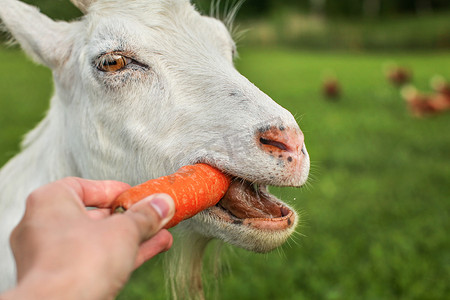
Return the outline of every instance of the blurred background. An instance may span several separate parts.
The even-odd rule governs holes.
[[[209,287],[206,298],[231,299],[448,299],[450,292],[450,121],[450,0],[246,0],[237,14],[233,29],[240,53],[235,66],[256,85],[295,115],[306,137],[306,142],[312,161],[310,180],[304,189],[272,188],[273,192],[299,210],[301,218],[297,233],[285,246],[269,254],[255,254],[227,246],[223,247],[223,268],[219,280],[221,288],[217,294]],[[0,166],[18,151],[21,137],[44,116],[52,92],[51,71],[27,61],[19,49],[2,45],[0,52]],[[118,299],[166,299],[161,259],[154,259],[135,272]],[[66,0],[26,0],[53,18],[68,20],[79,17],[81,13]],[[234,7],[233,1],[222,1],[212,6],[210,1],[193,1],[201,11],[224,18]],[[204,276],[211,287],[215,281],[207,270]],[[206,269],[214,254],[212,250],[205,261]]]

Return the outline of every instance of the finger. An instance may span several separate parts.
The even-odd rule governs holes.
[[[117,197],[119,195],[130,188],[130,185],[122,182],[116,181],[97,181],[84,179],[73,177],[67,177],[57,182],[65,186],[69,189],[74,192],[77,197],[81,200],[84,206],[91,206],[101,208],[108,208],[111,204]]]
[[[87,210],[86,212],[89,217],[94,220],[99,220],[104,219],[110,216],[111,216],[111,209],[107,208],[99,208],[101,209],[97,209]]]
[[[139,243],[142,243],[154,235],[173,217],[175,210],[173,199],[168,194],[154,194],[131,206],[122,216],[132,223],[138,236]]]
[[[83,179],[72,177],[68,177],[43,186],[37,189],[30,194],[27,199],[27,213],[33,213],[47,211],[53,211],[56,207],[61,211],[71,211],[74,207],[83,212],[85,206],[91,206],[105,208],[109,207],[116,197],[121,193],[130,188],[129,184],[115,181],[96,181]]]
[[[155,236],[141,244],[138,253],[135,263],[135,269],[142,265],[145,262],[153,257],[158,254],[166,251],[171,248],[173,242],[173,238],[169,231],[163,229],[158,232]]]
[[[59,181],[42,186],[35,190],[27,197],[25,217],[32,216],[38,216],[42,218],[48,218],[47,214],[53,214],[57,208],[62,214],[75,211],[81,212],[83,207],[80,203],[79,197],[66,185],[63,184]]]

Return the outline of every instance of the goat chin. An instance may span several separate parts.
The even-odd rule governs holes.
[[[271,251],[285,242],[291,235],[295,229],[298,217],[295,217],[295,224],[287,229],[278,232],[258,230],[250,228],[245,228],[225,222],[212,225],[210,220],[206,223],[203,221],[210,219],[201,214],[182,223],[173,230],[174,238],[174,243],[171,250],[165,254],[165,272],[173,299],[205,299],[202,277],[203,270],[208,278],[208,292],[211,293],[218,290],[217,288],[221,273],[221,251],[226,243],[254,252],[265,253]],[[204,257],[212,259],[206,261],[207,265],[204,271]],[[206,249],[209,245],[208,255],[205,256]],[[234,232],[234,240],[230,236]]]

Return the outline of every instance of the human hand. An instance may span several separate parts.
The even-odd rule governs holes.
[[[174,204],[170,196],[163,194],[153,195],[134,205],[123,214],[110,215],[110,205],[119,194],[129,188],[127,184],[111,181],[93,181],[76,178],[66,178],[42,187],[31,193],[27,200],[25,215],[11,235],[11,246],[16,260],[18,276],[18,286],[0,298],[5,299],[112,299],[124,285],[132,271],[153,256],[170,248],[172,243],[172,235],[166,230],[160,230],[174,215]],[[94,210],[86,210],[86,205],[98,208]]]

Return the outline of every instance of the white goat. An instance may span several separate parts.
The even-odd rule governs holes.
[[[93,179],[111,179],[123,181],[132,185],[173,172],[183,165],[201,162],[211,164],[236,178],[228,193],[218,205],[179,225],[178,230],[184,233],[175,238],[169,271],[173,291],[201,298],[201,257],[208,241],[213,238],[256,252],[267,252],[282,244],[295,229],[297,214],[285,204],[267,192],[266,185],[299,186],[305,183],[309,170],[309,159],[303,141],[303,136],[293,116],[242,76],[233,66],[234,43],[223,23],[213,18],[200,15],[188,0],[71,0],[86,15],[75,22],[56,22],[43,15],[35,8],[16,0],[0,0],[0,17],[4,25],[27,54],[53,71],[55,91],[48,113],[42,122],[25,137],[22,151],[4,166],[0,173],[0,291],[15,284],[15,268],[8,242],[9,233],[22,217],[26,197],[34,188],[69,175]]]

